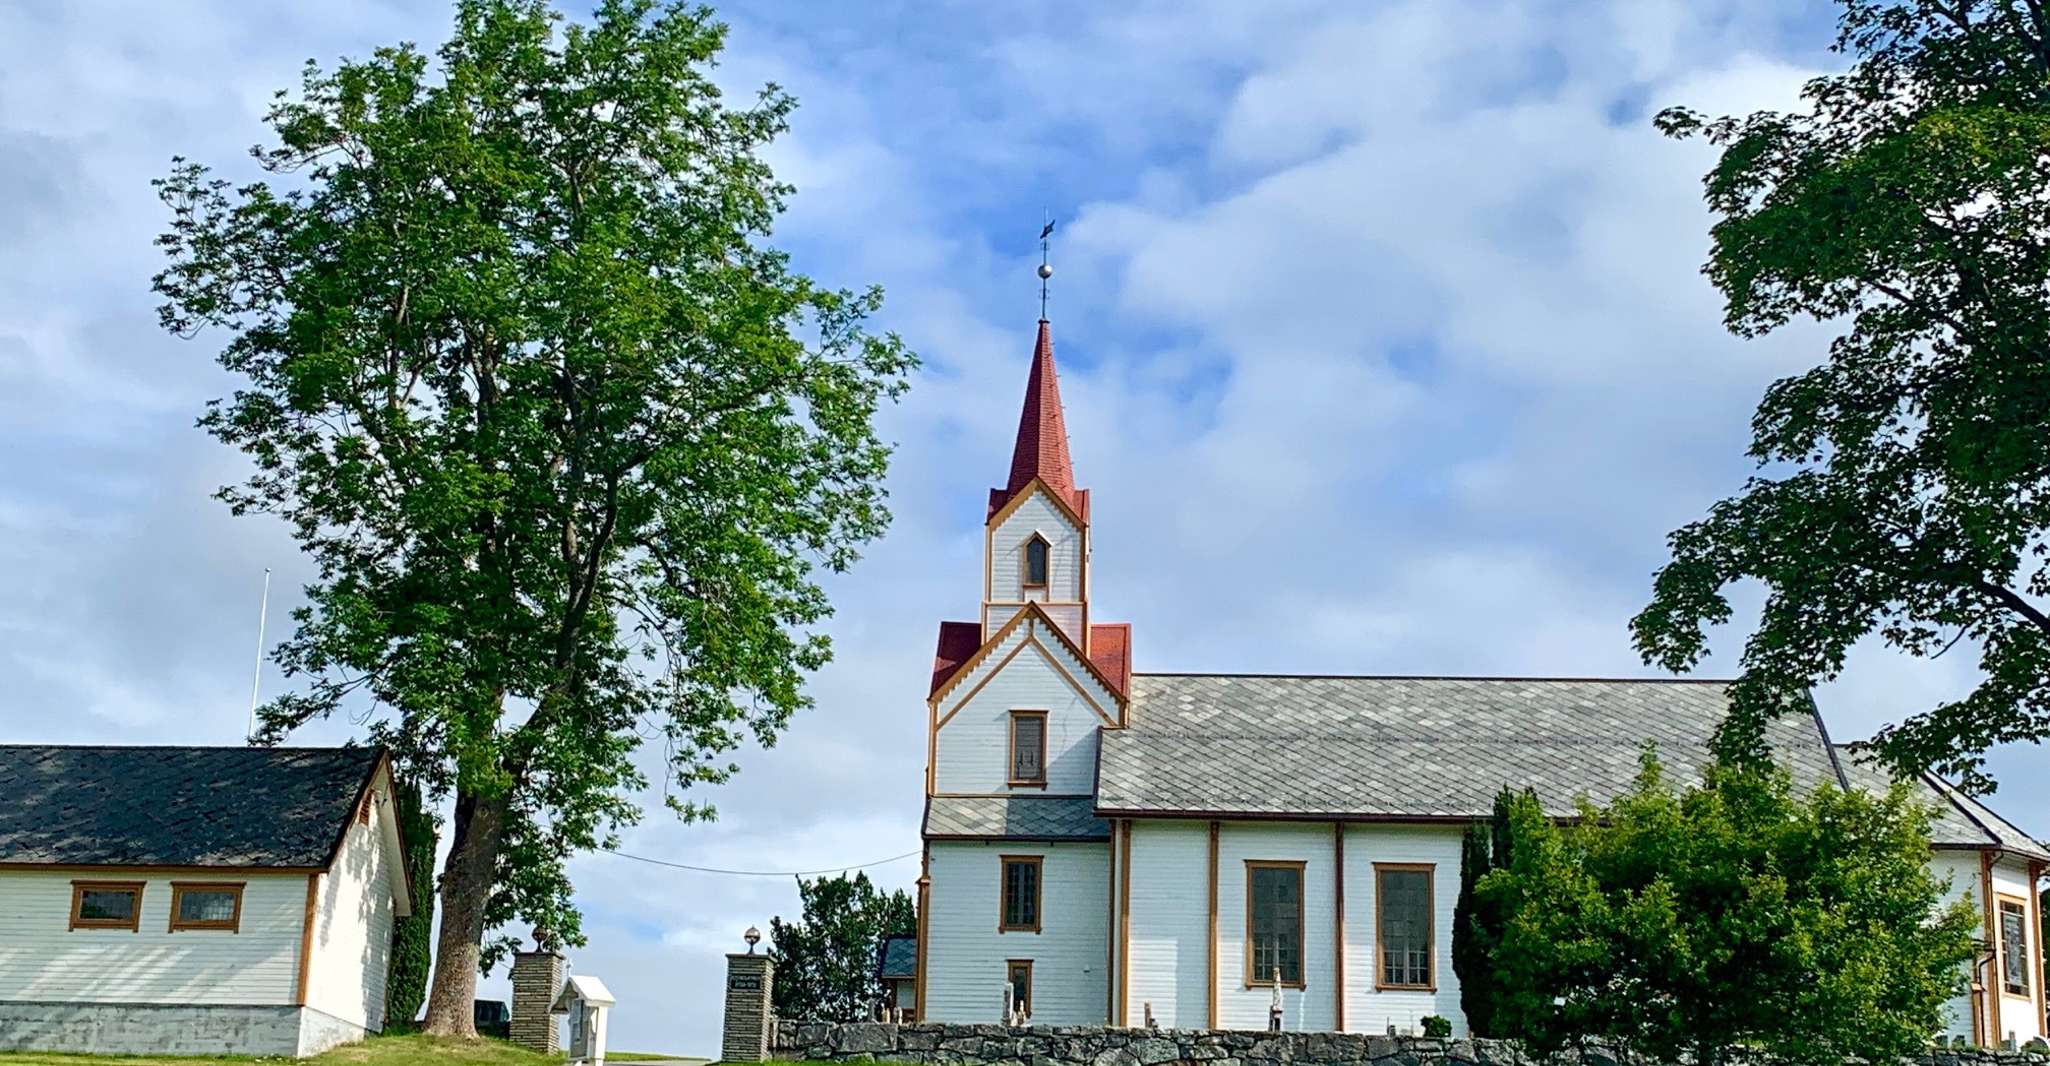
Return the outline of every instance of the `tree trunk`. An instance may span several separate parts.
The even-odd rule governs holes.
[[[495,863],[504,834],[507,799],[501,796],[488,797],[459,789],[454,813],[450,853],[445,864],[440,887],[442,917],[437,944],[433,981],[423,1027],[424,1032],[441,1036],[476,1037],[473,1006],[480,968],[481,942],[485,930],[486,903],[494,881]]]

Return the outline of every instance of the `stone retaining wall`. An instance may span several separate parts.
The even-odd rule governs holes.
[[[1360,1064],[1364,1066],[1537,1066],[1536,1061],[1512,1041],[1456,1040],[1331,1033],[1138,1029],[1091,1027],[1005,1027],[992,1025],[793,1022],[778,1021],[771,1036],[770,1057],[777,1060],[920,1063],[925,1064],[1021,1064],[1025,1066],[1161,1066],[1173,1063],[1196,1063],[1205,1066],[1276,1066],[1280,1064]],[[1938,1049],[1921,1058],[1919,1066],[2046,1066],[2050,1059],[2024,1053],[1999,1053],[1974,1049]],[[1626,1066],[1630,1059],[1591,1049],[1562,1056],[1553,1066]]]

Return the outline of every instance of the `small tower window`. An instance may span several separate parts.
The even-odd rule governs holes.
[[[1048,583],[1050,545],[1043,537],[1036,533],[1024,544],[1022,585],[1029,589],[1034,588],[1045,589]]]

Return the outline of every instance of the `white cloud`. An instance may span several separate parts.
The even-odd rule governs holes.
[[[926,678],[936,622],[974,615],[984,488],[1004,474],[1036,308],[1033,238],[1043,206],[1059,214],[1053,308],[1076,465],[1094,500],[1098,615],[1132,619],[1140,669],[1606,674],[1639,672],[1624,625],[1644,597],[1665,533],[1738,484],[1749,409],[1768,380],[1815,357],[1819,331],[1742,344],[1721,332],[1719,302],[1697,272],[1708,245],[1698,183],[1709,150],[1658,138],[1647,116],[1669,102],[1716,110],[1789,105],[1827,25],[1817,4],[1794,42],[1780,2],[1410,3],[1043,5],[1030,10],[738,4],[722,83],[737,95],[773,78],[802,102],[774,161],[800,189],[778,239],[822,281],[888,287],[888,326],[926,355],[927,369],[884,427],[901,446],[890,478],[897,523],[852,574],[833,580],[837,658],[812,687],[820,705],[713,798],[722,821],[681,827],[654,809],[621,850],[712,867],[807,870],[916,848]],[[159,335],[147,286],[162,215],[146,183],[181,152],[240,175],[270,90],[294,84],[302,58],[360,54],[397,38],[437,42],[447,19],[440,2],[335,7],[212,2],[161,9],[109,4],[9,8],[0,21],[0,408],[0,660],[15,682],[0,712],[0,739],[230,740],[243,726],[256,589],[263,566],[278,567],[277,621],[305,571],[275,523],[232,519],[205,495],[240,464],[189,425],[201,401],[230,387],[199,343]],[[745,928],[797,908],[789,879],[714,877],[591,855],[573,865],[593,942],[575,960],[622,994],[616,1044],[709,1053],[721,960]],[[1818,694],[1842,738],[1858,736],[1969,681],[1962,654],[1927,669],[1862,650],[1843,681]],[[2043,825],[2042,754],[2003,753],[2012,782],[2002,808]],[[875,870],[885,887],[909,887],[916,860]],[[345,736],[348,723],[328,723],[306,740]]]

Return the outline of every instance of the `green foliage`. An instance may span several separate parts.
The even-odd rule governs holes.
[[[431,971],[434,910],[434,861],[438,838],[436,813],[427,805],[417,781],[401,780],[395,783],[396,811],[410,892],[411,913],[394,923],[386,988],[386,1019],[388,1031],[412,1025],[419,1017]]]
[[[786,923],[779,917],[771,918],[770,952],[777,966],[772,992],[774,1013],[783,1018],[852,1021],[869,1020],[884,991],[876,975],[880,943],[887,936],[912,935],[917,927],[914,903],[903,890],[885,894],[875,888],[864,872],[798,882],[803,912],[798,922]]]
[[[1511,811],[1517,847],[1510,863],[1483,880],[1478,894],[1502,907],[1507,921],[1494,961],[1500,991],[1495,1024],[1541,1051],[1557,1051],[1589,1038],[1612,1040],[1658,1061],[1691,1061],[1714,1066],[1736,1048],[1752,1048],[1791,1064],[1891,1061],[1924,1050],[1948,999],[1961,990],[1979,917],[1927,872],[1929,814],[1900,786],[1883,797],[1825,787],[1797,796],[1785,771],[1751,764],[1711,767],[1703,785],[1676,790],[1648,747],[1636,786],[1605,810],[1583,803],[1577,823],[1560,827],[1530,804]]]
[[[1765,472],[1671,537],[1672,559],[1657,575],[1652,601],[1632,624],[1645,660],[1683,671],[1706,655],[1706,627],[1732,618],[1726,587],[1755,578],[1768,590],[1756,631],[1746,645],[1721,748],[1727,756],[1760,757],[1762,722],[1779,713],[1805,712],[1808,687],[1837,675],[1852,644],[1870,635],[1910,655],[1936,657],[1960,642],[1978,652],[1984,678],[1974,691],[1881,731],[1875,747],[1903,771],[1934,766],[1979,791],[1993,787],[1981,768],[1988,745],[2050,737],[2050,618],[2040,606],[2050,591],[2050,362],[2041,357],[2050,328],[2050,145],[2050,10],[2033,0],[1844,0],[1837,49],[1855,59],[1850,71],[1807,84],[1807,112],[1708,119],[1680,108],[1659,115],[1659,127],[1673,136],[1703,136],[1723,150],[1704,187],[1717,220],[1706,273],[1725,296],[1728,328],[1753,337],[1805,316],[1843,325],[1821,365],[1772,384],[1755,414],[1750,454]]]
[[[773,85],[740,107],[725,102],[711,75],[726,32],[705,9],[653,0],[600,0],[588,23],[565,23],[543,0],[460,0],[452,36],[434,60],[404,44],[325,70],[309,63],[297,94],[279,94],[254,160],[272,179],[236,187],[181,159],[158,187],[172,215],[158,289],[164,326],[181,337],[209,327],[226,335],[217,359],[237,384],[199,423],[250,458],[255,473],[218,494],[235,510],[283,518],[318,569],[275,660],[300,686],[263,709],[265,738],[347,707],[375,707],[373,731],[435,797],[456,793],[440,952],[520,917],[558,944],[583,943],[563,863],[640,816],[635,751],[651,737],[664,747],[671,807],[685,819],[712,813],[680,794],[734,773],[729,753],[748,737],[767,745],[808,702],[802,680],[829,659],[820,571],[842,571],[887,524],[883,478],[889,451],[872,426],[879,405],[899,395],[916,360],[895,337],[868,331],[881,293],[827,290],[795,271],[768,239],[788,193],[762,157],[794,103]],[[429,1024],[453,1026],[458,1004],[438,972]]]
[[[1422,1033],[1425,1037],[1441,1039],[1449,1038],[1452,1034],[1452,1025],[1449,1019],[1436,1015],[1426,1015],[1420,1021]]]
[[[1455,907],[1452,946],[1453,965],[1460,982],[1461,1008],[1472,1036],[1499,1036],[1495,1004],[1500,994],[1493,972],[1493,954],[1503,935],[1505,916],[1497,902],[1478,893],[1478,885],[1494,869],[1507,866],[1516,850],[1512,812],[1522,808],[1542,814],[1535,792],[1527,788],[1518,794],[1505,786],[1496,795],[1489,820],[1469,825],[1463,839],[1460,888]]]

